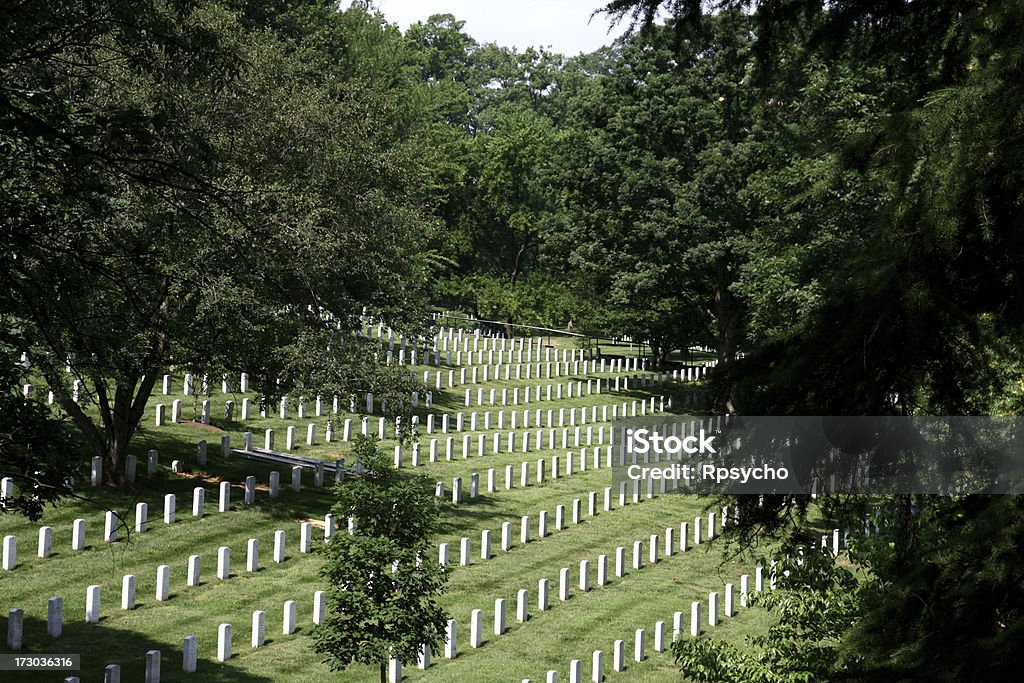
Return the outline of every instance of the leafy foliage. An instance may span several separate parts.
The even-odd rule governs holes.
[[[30,379],[29,368],[17,361],[12,350],[0,347],[0,447],[0,476],[12,479],[16,489],[14,498],[4,498],[0,510],[4,513],[20,513],[34,521],[40,519],[46,504],[55,502],[72,491],[79,461],[79,455],[68,434],[67,425],[55,418],[36,392],[26,397],[23,393],[23,387]]]
[[[114,477],[158,374],[188,365],[199,376],[248,371],[267,400],[293,390],[343,395],[372,389],[395,417],[407,412],[415,378],[385,363],[380,346],[354,334],[364,310],[414,335],[423,335],[427,301],[498,320],[628,335],[650,344],[656,362],[695,342],[718,350],[707,410],[789,415],[985,414],[1019,412],[1022,405],[1022,206],[1024,2],[870,0],[610,0],[597,9],[639,30],[597,53],[568,60],[541,49],[513,50],[476,41],[453,14],[436,15],[402,33],[364,1],[344,10],[321,0],[139,0],[83,2],[26,0],[0,11],[0,305],[4,353],[25,350],[69,417]],[[1006,498],[934,499],[895,497],[875,501],[830,499],[820,504],[829,522],[857,530],[876,503],[888,516],[883,535],[855,539],[854,560],[871,572],[858,583],[809,555],[786,589],[762,598],[782,619],[755,655],[696,640],[677,653],[694,676],[761,680],[1013,677],[1008,657],[1022,642],[1019,502]],[[391,647],[406,660],[442,628],[428,598],[444,585],[406,553],[430,531],[430,518],[395,521],[430,501],[382,464],[346,491],[370,487],[341,506],[365,531],[327,546],[340,562],[333,612],[337,625],[373,635],[363,642],[322,635],[339,667],[353,661],[385,662]],[[21,369],[4,361],[3,464],[34,493],[16,503],[33,516],[73,470],[63,431],[39,403],[20,398]],[[740,499],[741,523],[729,529],[742,548],[770,536],[804,544],[811,501],[799,496]],[[395,640],[398,609],[422,609],[415,634]],[[70,396],[76,378],[99,416],[98,424]],[[368,464],[380,458],[365,444],[359,447]]]
[[[820,1],[689,3],[630,1],[608,3],[607,12],[648,25],[640,36],[658,35],[654,21],[659,7],[673,17],[676,54],[687,57],[692,36],[708,32],[717,18],[705,9],[749,7],[753,42],[749,88],[758,95],[745,103],[769,143],[754,152],[761,161],[743,184],[753,207],[729,291],[745,306],[744,357],[733,364],[721,364],[714,377],[716,404],[747,414],[801,415],[980,414],[1016,411],[1020,403],[1020,258],[1022,180],[1015,159],[1021,156],[1021,34],[1013,29],[1024,17],[1022,3]],[[996,680],[1012,676],[1010,652],[1021,643],[1021,614],[1009,585],[1020,578],[1009,548],[1020,548],[1012,518],[1016,500],[980,497],[945,499],[902,496],[878,501],[848,500],[825,506],[834,525],[858,529],[869,504],[888,510],[882,537],[860,540],[853,558],[872,572],[858,591],[851,622],[837,622],[834,651],[815,653],[823,668],[815,670],[802,647],[781,646],[794,639],[782,632],[774,670],[814,679]],[[741,499],[741,525],[733,531],[743,544],[768,535],[800,535],[807,524],[807,500],[766,496],[761,506]],[[704,667],[705,675],[756,677],[762,659],[710,645],[693,645],[691,665]],[[730,207],[729,193],[708,185],[711,206]]]
[[[744,304],[731,291],[747,247],[745,236],[759,212],[757,197],[747,189],[748,178],[770,157],[763,132],[757,127],[748,80],[752,59],[749,20],[736,13],[717,16],[704,34],[694,36],[678,46],[667,27],[651,27],[646,34],[625,40],[601,65],[597,76],[581,83],[568,99],[572,134],[565,146],[558,181],[561,193],[559,230],[551,235],[551,243],[567,262],[566,272],[581,297],[607,302],[615,312],[602,320],[613,332],[647,340],[655,350],[656,360],[663,361],[673,349],[699,343],[718,347],[721,363],[730,363],[743,336]]]
[[[378,665],[383,682],[388,658],[413,661],[424,644],[436,650],[443,641],[447,617],[436,601],[447,585],[446,569],[428,557],[430,533],[435,529],[438,515],[429,483],[422,477],[402,479],[370,438],[357,437],[354,452],[364,472],[335,486],[336,503],[332,511],[341,519],[351,519],[355,527],[353,533],[336,532],[324,547],[325,564],[320,574],[328,583],[326,621],[314,630],[314,648],[325,655],[332,669],[342,669],[354,662]]]
[[[773,564],[778,583],[776,590],[754,591],[748,595],[748,605],[765,607],[779,617],[766,634],[748,639],[748,646],[742,650],[729,644],[707,639],[681,639],[673,643],[672,650],[685,675],[697,681],[773,683],[794,683],[802,681],[833,680],[842,677],[850,664],[844,661],[839,641],[855,622],[859,613],[860,585],[853,573],[835,562],[829,553],[813,548],[806,552],[799,548],[777,554]]]
[[[95,453],[107,457],[107,475],[120,477],[122,460],[156,378],[172,364],[203,374],[250,372],[268,399],[296,385],[300,359],[314,357],[326,368],[319,391],[338,393],[401,385],[352,333],[364,309],[398,326],[421,332],[420,305],[432,264],[426,244],[435,226],[405,194],[404,187],[417,181],[418,170],[393,94],[362,81],[352,68],[321,69],[328,56],[295,49],[303,34],[320,38],[340,21],[359,22],[319,3],[248,5],[238,15],[213,2],[41,3],[30,0],[3,14],[6,35],[0,122],[3,289],[0,302],[19,324],[3,330],[5,342],[28,353]],[[70,397],[72,380],[85,383],[84,401],[97,408],[99,425]],[[387,44],[365,19],[367,43],[382,51]],[[19,31],[27,15],[44,22],[36,31]],[[346,55],[360,62],[371,57],[346,44]],[[74,374],[63,371],[70,359]]]

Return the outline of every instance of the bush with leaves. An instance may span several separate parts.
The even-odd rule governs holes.
[[[16,356],[11,348],[0,345],[0,476],[12,478],[17,490],[13,498],[0,499],[0,512],[17,512],[37,521],[41,516],[45,505],[71,493],[80,456],[70,440],[66,425],[52,414],[46,405],[34,395],[24,396],[22,387],[30,378],[28,366],[15,361]]]
[[[750,606],[762,606],[778,615],[778,621],[762,636],[748,638],[749,649],[743,651],[730,644],[708,639],[681,639],[672,644],[673,654],[684,675],[694,680],[721,683],[794,683],[802,681],[832,680],[849,668],[856,668],[856,662],[848,661],[840,648],[840,639],[853,625],[857,618],[860,584],[853,572],[837,563],[825,549],[812,549],[808,553],[779,551],[775,556],[777,590],[751,592],[746,603]]]
[[[374,438],[358,437],[353,451],[362,473],[335,486],[336,503],[332,510],[338,519],[353,519],[353,533],[334,533],[323,549],[326,561],[320,575],[327,580],[327,619],[313,632],[314,648],[327,656],[324,661],[334,670],[340,670],[355,662],[378,666],[382,683],[390,657],[406,662],[414,660],[424,644],[435,651],[443,642],[448,617],[436,601],[445,592],[448,578],[445,568],[427,557],[430,536],[439,518],[431,486],[423,476],[401,477],[378,447]]]

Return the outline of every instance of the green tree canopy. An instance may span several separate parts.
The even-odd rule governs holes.
[[[5,36],[0,129],[4,183],[2,193],[3,310],[19,324],[3,327],[6,343],[26,350],[94,451],[108,458],[107,472],[115,477],[156,379],[170,365],[210,374],[250,372],[266,395],[282,392],[301,381],[319,380],[318,392],[329,393],[398,386],[400,374],[382,369],[371,348],[352,334],[364,309],[398,326],[418,321],[426,276],[432,267],[427,243],[435,225],[406,197],[405,188],[417,182],[419,170],[390,93],[342,70],[324,73],[322,62],[290,47],[302,25],[292,23],[283,38],[265,26],[274,12],[305,10],[324,18],[322,3],[295,3],[281,7],[244,5],[263,20],[210,3],[136,2],[132,3],[23,3],[3,15]],[[83,405],[72,400],[71,382],[84,381]],[[100,416],[96,425],[84,405],[92,404]],[[29,18],[39,26],[21,31]]]

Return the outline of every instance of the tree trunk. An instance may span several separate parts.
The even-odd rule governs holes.
[[[723,259],[719,261],[717,268],[717,280],[714,292],[714,313],[717,331],[716,348],[718,363],[723,371],[727,371],[735,359],[744,307],[729,289],[730,281],[729,270]],[[732,385],[725,390],[725,395],[716,396],[715,401],[729,412],[734,412]]]
[[[68,414],[84,437],[93,453],[100,456],[106,456],[106,442],[101,433],[95,424],[84,411],[70,396],[60,398],[59,402],[61,406]],[[59,386],[50,381],[50,386]]]
[[[124,484],[124,463],[130,441],[144,413],[146,405],[156,380],[159,368],[152,368],[142,377],[128,379],[117,385],[114,391],[114,404],[111,410],[109,406],[109,399],[104,392],[101,397],[107,405],[101,407],[101,412],[107,437],[104,455],[110,480],[117,484]]]
[[[98,426],[82,407],[69,396],[60,397],[60,405],[72,419],[84,437],[94,455],[104,458],[104,480],[122,485],[124,474],[123,469],[129,443],[143,414],[157,377],[158,368],[152,368],[141,380],[126,380],[115,388],[112,402],[104,379],[92,378],[102,427]],[[47,379],[52,386],[60,386],[52,379]]]
[[[380,683],[387,683],[387,662],[381,662],[379,672],[380,670]]]
[[[657,370],[663,370],[670,354],[672,350],[672,346],[667,342],[652,341],[650,343],[652,354]]]
[[[727,365],[734,360],[737,349],[737,339],[742,312],[742,306],[725,287],[720,287],[715,290],[717,338],[716,350],[719,364]]]
[[[896,567],[903,571],[909,571],[913,565],[916,557],[916,547],[917,543],[915,521],[913,511],[913,497],[908,494],[902,494],[896,497],[894,519],[890,524],[893,530],[893,538],[894,556]]]
[[[716,347],[719,364],[729,364],[734,360],[737,349],[737,339],[744,310],[743,304],[734,296],[729,287],[732,283],[730,270],[725,258],[720,258],[716,265],[716,274],[714,290],[714,314],[718,335]]]

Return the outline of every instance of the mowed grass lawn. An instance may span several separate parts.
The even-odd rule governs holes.
[[[300,493],[290,491],[290,473],[281,469],[282,495],[272,501],[264,488],[272,467],[238,458],[221,458],[216,428],[185,424],[152,427],[154,404],[176,398],[154,395],[140,437],[132,444],[144,473],[146,450],[159,450],[161,470],[129,491],[83,488],[82,499],[68,499],[37,524],[11,515],[0,516],[1,533],[18,537],[18,568],[0,575],[0,607],[25,609],[25,653],[81,653],[81,681],[101,681],[105,664],[121,664],[123,681],[142,680],[146,650],[161,650],[163,681],[376,681],[377,670],[357,665],[342,673],[330,673],[310,646],[313,592],[324,588],[319,578],[320,555],[299,553],[299,521],[321,522],[331,503],[330,489],[315,489],[307,471]],[[741,609],[735,619],[724,618],[724,583],[735,583],[738,603],[739,574],[753,574],[752,560],[724,562],[715,544],[693,547],[691,530],[690,551],[647,565],[648,537],[674,527],[678,544],[679,524],[703,513],[704,501],[689,496],[667,495],[619,508],[617,495],[611,511],[603,511],[603,489],[612,483],[609,469],[591,470],[552,480],[549,457],[566,453],[558,449],[526,453],[497,453],[426,464],[415,473],[445,483],[448,498],[453,476],[463,476],[465,503],[456,507],[447,499],[435,543],[451,544],[451,588],[441,603],[459,623],[459,657],[451,662],[435,651],[429,672],[406,665],[405,678],[444,681],[543,680],[547,669],[556,669],[566,681],[570,659],[581,659],[588,680],[592,650],[604,650],[606,678],[645,681],[680,680],[670,653],[654,653],[653,624],[664,620],[670,640],[673,611],[684,611],[687,634],[691,600],[701,600],[706,633],[708,592],[720,592],[719,624],[712,636],[741,644],[746,635],[764,631],[768,617],[762,611]],[[531,409],[616,404],[679,389],[668,387],[631,391],[533,403]],[[304,444],[304,420],[258,419],[227,425],[236,446],[247,428],[257,432],[274,425],[281,446],[286,425],[297,424]],[[64,598],[64,633],[58,641],[46,635],[46,600],[53,595]],[[182,638],[189,634],[198,636],[200,662],[197,674],[181,673]],[[233,658],[227,663],[216,662],[217,627],[220,623],[233,624]],[[113,508],[127,523],[115,544],[102,543],[104,510]],[[253,651],[249,643],[252,611],[267,612],[267,646]],[[101,586],[101,622],[95,626],[84,622],[86,587]],[[127,573],[137,576],[137,609],[120,610],[121,577]],[[469,616],[473,609],[483,610],[485,641],[480,649],[469,648]],[[53,527],[53,555],[45,560],[35,556],[39,525]],[[170,601],[155,601],[156,571],[161,563],[170,566]],[[87,520],[87,550],[71,551],[71,524],[78,517]],[[281,634],[284,601],[297,601],[298,629],[294,635]],[[149,532],[128,533],[139,500],[149,504]],[[231,548],[232,576],[226,580],[216,579],[217,547]],[[251,473],[261,485],[255,506],[243,506],[241,482]],[[298,451],[330,458],[346,455],[348,444],[321,444]],[[260,571],[246,572],[246,543],[251,537],[260,540]],[[435,398],[435,412],[463,410],[457,389]],[[634,631],[646,627],[648,660],[632,662]],[[529,590],[530,618],[526,625],[516,622],[516,590]],[[186,586],[187,560],[193,553],[202,559],[201,586]],[[612,672],[612,643],[626,640],[627,667],[624,673]],[[217,481],[233,483],[231,511],[217,512]],[[505,598],[507,633],[493,636],[494,601]],[[66,673],[3,674],[3,680],[62,681]],[[192,490],[198,485],[206,490],[206,514],[202,519],[192,517]],[[273,563],[273,534],[278,528],[287,532],[286,560]],[[163,524],[163,494],[177,495],[177,522]],[[550,581],[549,611],[537,611],[537,582],[544,577]],[[570,568],[571,599],[558,600],[559,568]],[[591,590],[585,594],[578,589],[579,562],[590,560]],[[195,461],[195,442],[202,437],[210,442],[208,464],[200,468]],[[492,532],[492,560],[480,560],[480,534],[486,528]],[[460,538],[471,538],[472,565],[458,567]],[[599,554],[609,556],[609,584],[596,586]],[[501,522],[512,522],[513,547],[506,553],[501,550]],[[626,547],[626,576],[615,578],[615,548]],[[643,540],[644,568],[632,570],[632,544]],[[548,480],[537,485],[534,465],[541,456],[548,461]],[[481,473],[480,497],[468,501],[470,473]],[[530,515],[531,543],[521,545],[519,519]],[[519,462],[531,462],[530,486],[519,487]],[[548,510],[548,538],[538,539],[538,511]],[[564,504],[568,528],[555,531],[555,506]],[[583,523],[571,525],[572,500],[582,500]],[[544,384],[549,380],[487,383],[484,388]],[[212,397],[216,426],[224,408],[218,385]],[[597,517],[587,516],[587,493],[598,492]],[[171,459],[183,459],[189,470],[184,476],[169,472]],[[486,470],[497,469],[497,492],[486,492]],[[514,464],[514,488],[505,491],[504,465]],[[515,407],[487,406],[496,428],[496,411]]]

